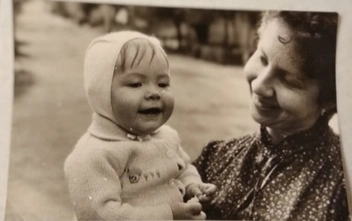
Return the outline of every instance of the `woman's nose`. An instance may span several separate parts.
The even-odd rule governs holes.
[[[254,93],[265,97],[270,97],[274,96],[275,91],[274,90],[274,82],[275,84],[273,77],[271,76],[271,72],[269,68],[269,67],[265,69],[261,71],[262,72],[256,75],[256,76],[252,78],[250,82],[252,90]]]

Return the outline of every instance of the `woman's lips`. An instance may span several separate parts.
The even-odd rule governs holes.
[[[255,106],[258,110],[265,111],[271,111],[278,110],[280,108],[278,104],[275,102],[270,101],[258,98],[259,97],[255,96],[253,98],[253,102]]]

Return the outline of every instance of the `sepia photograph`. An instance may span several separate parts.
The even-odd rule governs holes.
[[[305,220],[348,221],[350,216],[348,198],[349,193],[341,137],[341,122],[337,91],[337,43],[340,17],[338,12],[266,9],[254,10],[139,4],[32,0],[13,0],[14,83],[10,146],[6,196],[5,220],[207,220]]]

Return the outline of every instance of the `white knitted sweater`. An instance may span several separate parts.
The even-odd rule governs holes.
[[[185,189],[190,183],[201,182],[198,172],[189,162],[189,156],[182,150],[177,132],[167,126],[163,126],[154,133],[140,141],[128,138],[126,132],[115,124],[111,104],[111,85],[115,62],[122,46],[128,41],[135,38],[145,38],[158,45],[158,40],[136,32],[119,32],[100,37],[91,43],[86,52],[84,76],[88,100],[94,112],[92,123],[87,133],[83,135],[65,162],[65,172],[70,194],[78,220],[109,220],[146,219],[153,220],[160,219],[169,220],[173,218],[171,209],[169,205],[172,202],[182,202]]]

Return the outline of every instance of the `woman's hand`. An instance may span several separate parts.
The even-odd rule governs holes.
[[[197,197],[198,198],[200,203],[204,204],[205,203],[209,203],[214,197],[215,192],[216,194],[217,188],[214,184],[206,183],[193,183],[195,184],[191,184],[188,186],[186,191],[188,196],[191,198],[193,197]]]
[[[174,203],[170,204],[171,209],[173,214],[173,219],[176,220],[205,220],[206,218],[206,216],[204,212],[202,212],[202,205],[199,203],[194,202],[186,203],[176,202],[178,203]]]

